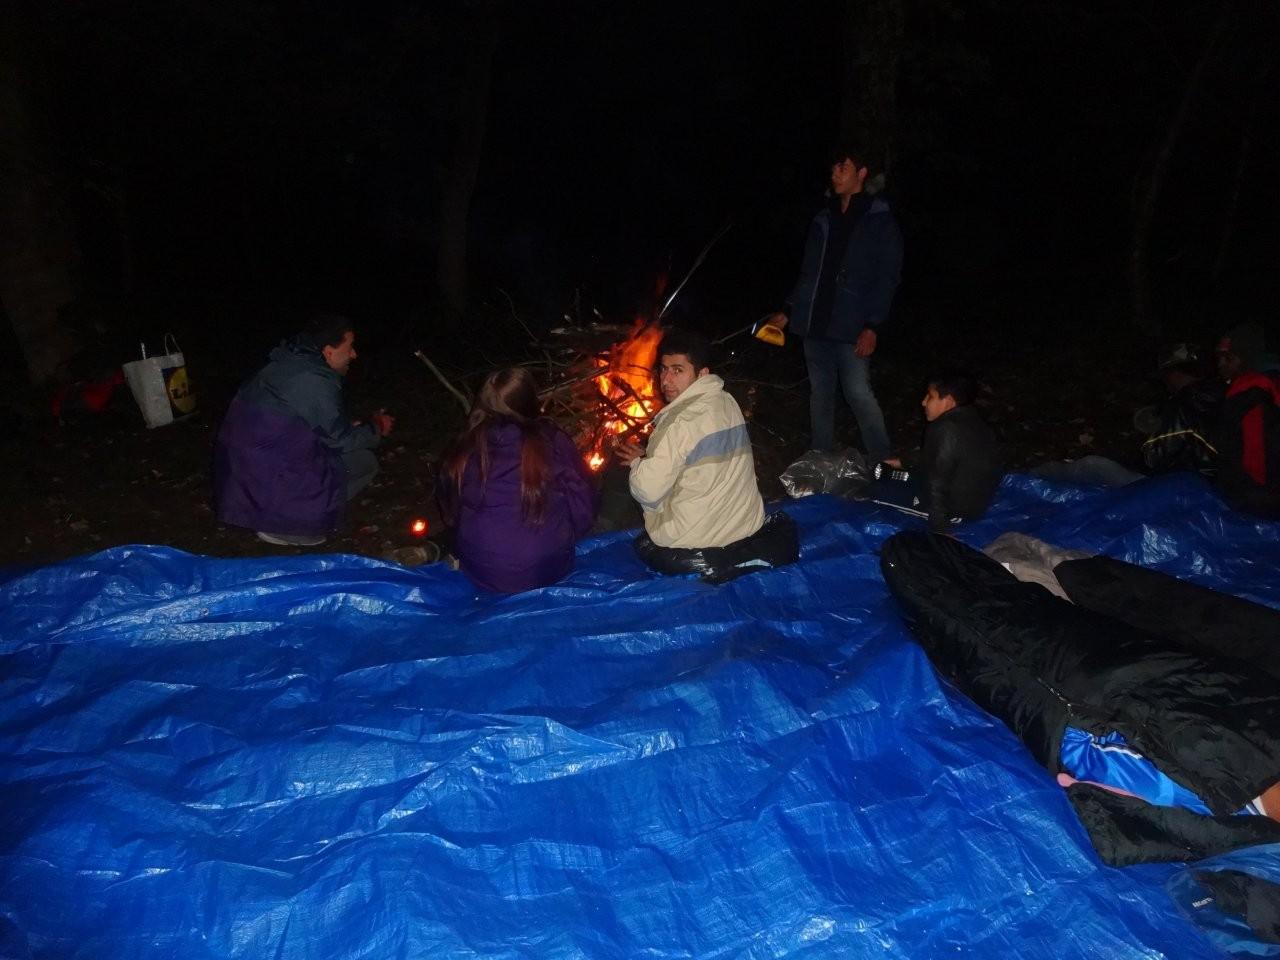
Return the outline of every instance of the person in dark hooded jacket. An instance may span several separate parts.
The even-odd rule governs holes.
[[[1141,408],[1134,414],[1133,425],[1144,437],[1141,452],[1143,464],[1152,475],[1191,469],[1210,477],[1217,469],[1216,429],[1225,391],[1221,380],[1208,376],[1195,346],[1178,342],[1164,352],[1159,361],[1158,372],[1168,395],[1160,404]],[[1097,455],[1088,455],[1072,460],[1046,462],[1032,468],[1032,474],[1056,481],[1090,486],[1119,487],[1144,479],[1145,475],[1109,458]]]
[[[351,421],[343,410],[342,382],[356,354],[353,322],[335,315],[318,315],[302,334],[272,350],[268,363],[238,391],[219,430],[214,459],[215,514],[223,522],[255,530],[259,538],[274,545],[317,546],[340,522],[347,502],[372,480],[379,466],[373,451],[393,427],[394,418],[380,410],[366,422]]]
[[[1234,508],[1270,519],[1280,518],[1280,376],[1275,359],[1267,354],[1264,331],[1258,323],[1244,323],[1229,331],[1220,341],[1216,350],[1219,372],[1228,383],[1217,435],[1220,464],[1217,480],[1218,490]]]
[[[1175,345],[1160,358],[1159,373],[1168,395],[1161,404],[1138,411],[1134,418],[1134,426],[1146,436],[1142,446],[1143,463],[1153,474],[1181,470],[1193,470],[1205,475],[1212,475],[1218,466],[1214,435],[1225,391],[1224,383],[1215,377],[1207,376],[1198,351],[1190,344],[1180,343]]]

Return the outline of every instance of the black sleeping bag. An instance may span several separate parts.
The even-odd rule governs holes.
[[[1196,842],[1168,837],[1167,816],[1147,803],[1124,804],[1126,818],[1143,820],[1142,807],[1152,814],[1141,824],[1113,832],[1101,827],[1116,804],[1102,803],[1088,829],[1100,854],[1110,862],[1196,858],[1234,845],[1221,831],[1238,833],[1239,845],[1280,841],[1280,824],[1259,817],[1229,817],[1280,778],[1280,687],[1242,659],[1197,653],[1120,620],[1070,604],[1035,584],[1020,582],[997,562],[951,538],[912,532],[890,537],[881,554],[882,571],[913,632],[937,669],[984,709],[1004,721],[1051,773],[1060,772],[1059,749],[1067,724],[1098,735],[1117,731],[1164,773],[1198,795],[1216,815],[1212,841],[1199,851]]]
[[[1250,874],[1236,871],[1204,871],[1196,874],[1196,878],[1210,890],[1224,912],[1243,917],[1258,938],[1267,944],[1280,944],[1280,886]]]
[[[1280,679],[1280,611],[1200,586],[1142,567],[1103,556],[1097,556],[1058,563],[1052,571],[1070,600],[1077,605],[1114,618],[1167,639],[1188,650],[1209,655],[1226,655],[1244,660]]]
[[[1138,863],[1200,860],[1247,847],[1280,842],[1280,823],[1263,816],[1206,816],[1182,807],[1153,805],[1139,798],[1122,795],[1087,783],[1078,782],[1067,788],[1068,798],[1102,859],[1113,866],[1125,866]]]

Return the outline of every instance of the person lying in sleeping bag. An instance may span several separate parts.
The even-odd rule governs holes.
[[[881,553],[882,572],[914,635],[937,670],[984,709],[1003,721],[1051,774],[1059,776],[1102,858],[1113,863],[1196,858],[1254,843],[1280,842],[1280,692],[1274,678],[1231,650],[1191,649],[1179,641],[1059,598],[1037,583],[1021,582],[998,562],[951,538],[901,532],[888,540]]]

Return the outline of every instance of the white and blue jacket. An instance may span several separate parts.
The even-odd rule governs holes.
[[[643,510],[646,530],[655,544],[661,547],[700,548],[725,546],[757,532],[764,522],[764,510],[756,479],[751,444],[741,410],[719,376],[707,374],[694,381],[675,401],[658,413],[645,456],[631,462],[630,491]]]

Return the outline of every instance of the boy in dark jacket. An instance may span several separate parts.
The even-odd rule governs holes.
[[[1209,377],[1194,346],[1178,342],[1160,358],[1158,370],[1168,395],[1161,404],[1136,410],[1132,424],[1145,438],[1141,448],[1143,462],[1152,475],[1190,469],[1211,477],[1216,470],[1218,461],[1215,434],[1216,425],[1223,402],[1225,384],[1220,380]],[[1088,455],[1074,460],[1049,461],[1032,468],[1031,474],[1057,482],[1109,488],[1124,486],[1144,479],[1144,475],[1112,459],[1097,455]]]
[[[1206,475],[1214,473],[1217,466],[1217,452],[1213,444],[1213,431],[1222,405],[1225,389],[1223,381],[1208,376],[1194,347],[1180,342],[1160,358],[1159,373],[1169,396],[1158,406],[1137,411],[1133,425],[1146,435],[1142,450],[1144,464],[1153,474],[1181,470],[1194,470]]]
[[[968,375],[958,372],[945,372],[930,380],[922,404],[928,424],[920,462],[903,483],[885,477],[872,486],[872,499],[896,506],[915,506],[927,514],[932,532],[947,533],[956,520],[977,518],[985,512],[993,499],[1003,474],[1002,460],[995,436],[973,405],[977,390],[975,381]],[[901,467],[897,458],[885,462],[888,466]]]

